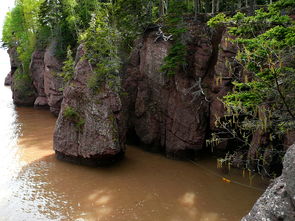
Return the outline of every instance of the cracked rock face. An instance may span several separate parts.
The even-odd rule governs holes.
[[[175,158],[184,159],[193,157],[195,152],[201,149],[205,142],[205,136],[208,125],[209,103],[205,101],[204,96],[200,94],[194,95],[194,92],[200,90],[198,80],[205,75],[209,65],[209,61],[212,54],[212,47],[210,37],[205,35],[188,36],[189,42],[189,50],[190,56],[187,73],[178,72],[172,77],[168,76],[160,70],[165,58],[171,46],[169,42],[162,40],[154,41],[157,38],[156,31],[149,31],[144,38],[137,42],[137,46],[133,52],[127,69],[123,85],[124,88],[128,94],[129,128],[132,128],[142,143],[146,145],[146,149],[152,151],[160,151],[165,153],[168,158]],[[204,30],[200,28],[197,30]]]
[[[9,48],[8,52],[10,59],[11,71],[5,80],[5,85],[10,85],[13,93],[13,99],[15,104],[20,105],[25,105],[39,107],[49,107],[51,112],[58,117],[63,96],[62,90],[63,86],[63,79],[58,75],[61,71],[63,63],[56,58],[55,53],[56,41],[53,39],[46,49],[47,50],[36,49],[32,55],[30,66],[30,79],[26,81],[20,81],[21,78],[15,76],[16,74],[20,75],[20,69],[21,64],[18,58],[16,47]]]
[[[67,85],[64,91],[64,97],[54,133],[54,148],[58,159],[86,165],[97,166],[111,164],[120,159],[123,155],[125,150],[124,141],[124,135],[119,128],[122,122],[121,113],[122,106],[119,95],[110,89],[106,84],[101,87],[99,91],[94,93],[87,85],[88,80],[92,73],[92,67],[86,59],[78,59],[75,69],[74,79]],[[84,52],[81,45],[76,53],[82,56]]]
[[[265,192],[257,201],[248,215],[243,218],[242,221],[260,221],[264,220],[269,221],[294,221],[295,219],[295,163],[295,145],[292,145],[288,150],[284,158],[284,163],[283,174],[279,177],[275,179],[273,183],[269,186]]]
[[[49,107],[51,112],[56,116],[58,116],[60,109],[61,103],[63,98],[63,94],[61,89],[63,88],[63,79],[58,75],[61,71],[62,67],[62,62],[57,59],[54,53],[56,45],[56,41],[53,39],[46,49],[47,50],[35,50],[32,56],[30,67],[30,75],[32,79],[34,87],[36,91],[37,97],[34,103],[34,107]]]
[[[44,81],[44,90],[50,110],[54,115],[58,116],[60,109],[61,103],[63,98],[63,94],[61,89],[63,88],[63,82],[62,78],[58,76],[58,73],[60,73],[62,68],[62,62],[58,60],[54,54],[55,46],[56,42],[52,41],[50,45],[47,48],[44,55],[44,71],[43,75]]]
[[[41,50],[36,50],[32,55],[32,57],[30,65],[30,75],[33,81],[33,84],[36,90],[37,96],[36,101],[35,99],[34,106],[37,107],[46,107],[48,104],[47,98],[44,89],[44,55],[45,51]]]

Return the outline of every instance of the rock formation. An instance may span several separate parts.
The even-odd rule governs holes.
[[[159,40],[155,42],[156,37],[156,31],[151,30],[142,40],[138,41],[136,49],[133,51],[124,81],[124,87],[128,94],[129,106],[129,118],[130,128],[136,132],[132,136],[138,136],[142,143],[148,145],[147,150],[156,150],[164,152],[169,158],[184,158],[193,157],[195,151],[200,150],[203,146],[205,142],[205,136],[208,125],[208,121],[209,103],[205,100],[205,96],[198,92],[202,83],[200,79],[205,75],[208,68],[209,60],[212,55],[212,46],[208,34],[201,38],[199,36],[190,34],[189,37],[190,56],[194,58],[189,63],[187,73],[179,72],[172,77],[168,76],[160,70],[163,60],[167,54],[170,46],[169,42]]]
[[[288,150],[284,158],[283,165],[284,166],[282,175],[274,180],[272,184],[268,187],[264,194],[259,198],[252,209],[249,214],[242,219],[242,221],[259,221],[263,220],[274,221],[282,220],[287,221],[291,221],[295,220],[295,164],[295,145],[292,145]]]
[[[46,49],[44,56],[44,89],[48,102],[48,106],[50,107],[50,111],[55,115],[58,116],[60,109],[61,103],[63,98],[63,94],[62,90],[64,85],[63,86],[63,81],[59,74],[61,71],[63,63],[58,59],[56,57],[54,52],[56,47],[56,41],[53,40],[49,46]]]
[[[11,72],[9,72],[5,79],[4,85],[7,86],[11,86],[12,82],[12,79]]]
[[[14,73],[19,67],[16,51],[12,48],[9,52],[11,60],[12,86],[15,104],[33,104],[37,107],[49,107],[53,114],[59,115],[61,103],[64,98],[63,113],[67,107],[79,113],[83,120],[93,117],[100,123],[102,116],[96,118],[97,113],[90,112],[87,102],[99,109],[107,111],[112,108],[109,103],[115,102],[115,107],[120,106],[120,111],[114,110],[116,120],[121,122],[116,124],[117,132],[105,139],[110,140],[120,140],[119,145],[110,144],[111,147],[118,146],[114,149],[123,150],[123,142],[127,132],[128,137],[136,138],[140,140],[143,147],[150,151],[163,152],[168,158],[185,159],[195,157],[198,151],[205,147],[206,140],[212,131],[218,131],[215,125],[216,118],[224,116],[224,108],[220,99],[232,89],[231,81],[234,74],[240,73],[239,65],[235,63],[236,47],[227,39],[232,38],[223,27],[211,32],[203,22],[198,22],[187,19],[188,30],[184,37],[187,47],[186,65],[178,70],[172,77],[161,71],[161,67],[173,42],[159,38],[156,28],[147,30],[143,37],[137,40],[129,60],[124,66],[121,77],[123,93],[119,95],[106,85],[102,89],[99,94],[93,94],[87,87],[87,82],[91,74],[91,70],[81,77],[79,73],[82,63],[79,59],[82,48],[77,53],[75,76],[73,83],[65,87],[63,80],[60,76],[62,62],[55,55],[56,41],[52,40],[45,50],[37,50],[33,53],[30,68],[30,74],[33,84],[27,80],[27,87],[32,94],[20,93],[15,85],[16,81]],[[251,159],[252,153],[256,153],[263,136],[258,134],[260,136],[253,136],[253,147],[248,153],[235,153],[239,160],[243,154],[243,161]],[[90,157],[85,153],[70,152],[74,148],[78,148],[78,144],[71,147],[61,147],[64,143],[56,145],[57,153],[63,153],[68,156],[83,157]],[[65,118],[62,114],[59,118],[57,127],[59,131],[56,135],[55,142],[59,143],[57,136],[62,131],[66,131],[64,127],[68,127],[70,120]],[[81,95],[81,110],[77,101],[73,107],[69,106],[74,98],[78,90]],[[230,144],[225,140],[214,149],[225,151]],[[106,124],[102,124],[99,130],[109,130],[111,123],[107,120]],[[90,132],[89,138],[93,143],[97,143],[96,135]],[[266,160],[271,161],[270,155],[268,151],[264,155]],[[71,138],[73,142],[80,141],[81,137]],[[73,131],[76,137],[81,134],[81,130],[79,133]],[[86,126],[95,124],[89,121]],[[100,103],[102,106],[93,103],[93,101]],[[66,138],[58,137],[64,142]],[[104,149],[98,145],[97,150]],[[89,154],[93,157],[97,152]],[[241,161],[233,165],[240,165]],[[115,117],[110,113],[110,118]],[[23,99],[20,95],[26,95]]]
[[[121,115],[122,105],[118,93],[112,91],[107,82],[102,86],[98,92],[94,92],[88,87],[87,83],[89,79],[93,74],[92,67],[86,59],[81,59],[84,53],[82,45],[80,46],[77,53],[78,57],[73,78],[65,88],[64,93],[64,98],[61,107],[61,111],[58,118],[54,134],[54,149],[59,159],[77,163],[96,166],[101,165],[111,164],[119,159],[123,156],[125,150],[124,141],[124,133],[120,133],[120,127],[122,128],[124,122]]]
[[[50,110],[54,115],[58,116],[60,110],[60,106],[63,98],[62,88],[63,90],[63,81],[59,74],[62,68],[62,62],[57,59],[54,53],[56,45],[56,41],[52,40],[48,47],[44,50],[37,50],[33,53],[30,68],[30,72],[32,80],[37,92],[37,97],[34,103],[34,106],[39,107],[45,107],[49,106]]]
[[[138,40],[135,48],[131,54],[129,63],[125,67],[122,79],[122,90],[127,92],[120,96],[105,84],[98,94],[93,94],[87,86],[87,81],[93,73],[91,67],[86,60],[79,60],[83,51],[81,47],[77,53],[74,79],[65,88],[62,109],[58,119],[54,139],[54,147],[60,159],[69,159],[74,161],[95,160],[102,161],[104,155],[120,155],[124,150],[124,138],[128,129],[128,136],[137,137],[147,150],[163,152],[168,158],[184,159],[193,158],[197,152],[205,146],[205,139],[211,127],[210,120],[214,116],[223,114],[223,105],[217,100],[232,88],[228,86],[229,78],[229,71],[225,65],[228,60],[233,59],[235,51],[232,45],[226,42],[227,33],[222,30],[217,31],[213,40],[203,23],[196,24],[190,24],[190,31],[185,35],[188,47],[187,65],[185,70],[176,72],[174,76],[168,76],[160,70],[171,44],[170,42],[159,39],[155,41],[157,31],[152,29],[146,32],[143,38]],[[216,72],[223,73],[223,85],[217,85],[211,82],[216,81]],[[70,111],[75,117],[71,117],[66,114]],[[116,128],[113,133],[111,128]]]
[[[129,64],[126,69],[126,76],[124,79],[124,88],[128,93],[129,129],[132,129],[134,136],[138,136],[142,143],[148,145],[147,150],[156,150],[164,152],[170,158],[192,158],[196,152],[205,146],[205,139],[210,129],[213,130],[216,116],[222,116],[224,111],[222,103],[218,99],[231,90],[230,81],[230,74],[226,62],[233,60],[236,51],[233,45],[227,42],[228,34],[221,29],[216,32],[212,38],[204,24],[189,23],[189,30],[185,37],[187,42],[188,52],[187,59],[187,65],[184,70],[176,72],[174,77],[168,76],[160,70],[164,58],[167,54],[170,46],[170,42],[158,40],[154,41],[157,38],[156,31],[151,30],[146,34],[144,38],[136,43],[137,46],[131,55]],[[220,85],[215,84],[217,76],[217,72],[223,79]]]
[[[30,67],[30,74],[33,81],[33,84],[35,88],[37,93],[37,97],[34,103],[34,106],[37,107],[43,107],[48,105],[47,97],[44,90],[44,53],[46,53],[42,50],[35,50],[32,56]]]
[[[13,100],[14,104],[19,105],[25,105],[29,106],[33,105],[36,95],[34,87],[30,78],[22,72],[21,64],[18,58],[18,54],[17,53],[16,48],[13,47],[8,50],[8,52],[10,59],[10,63],[11,69],[10,73],[11,77],[11,85]]]
[[[10,85],[10,81],[11,83],[14,103],[18,105],[26,105],[38,107],[49,107],[51,112],[55,115],[58,116],[60,110],[60,106],[63,98],[63,79],[58,75],[61,71],[62,66],[62,62],[58,60],[54,54],[54,52],[56,45],[54,39],[45,50],[36,49],[32,55],[30,66],[29,76],[22,73],[21,64],[18,59],[18,56],[15,48],[10,48],[8,51],[10,58],[11,67],[11,71],[8,75],[5,81],[5,85]]]

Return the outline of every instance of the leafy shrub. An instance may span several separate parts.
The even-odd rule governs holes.
[[[35,93],[32,84],[32,80],[29,75],[22,73],[21,73],[20,69],[17,69],[14,74],[13,79],[14,77],[13,86],[13,90],[14,90],[18,91],[18,95],[22,97],[21,98],[25,99],[29,97],[34,96]]]
[[[170,13],[166,16],[165,21],[165,29],[168,33],[172,35],[173,43],[171,47],[168,52],[168,55],[164,59],[164,63],[161,68],[161,71],[165,73],[169,76],[173,76],[179,69],[186,65],[186,61],[187,49],[186,44],[183,38],[183,34],[188,31],[187,30],[183,21],[183,14],[186,9],[185,2],[174,2],[173,0]]]
[[[294,60],[295,46],[295,27],[289,16],[282,14],[282,7],[287,7],[295,6],[295,1],[280,0],[267,8],[256,10],[255,15],[249,16],[239,13],[229,19],[222,15],[208,22],[211,25],[218,25],[218,22],[227,24],[229,32],[237,38],[231,42],[235,42],[239,50],[235,59],[243,69],[239,74],[233,74],[233,91],[223,98],[224,105],[227,110],[225,117],[217,120],[217,126],[223,131],[219,134],[213,134],[214,140],[223,139],[225,134],[232,139],[239,141],[241,146],[249,149],[251,146],[251,139],[257,131],[267,136],[268,146],[272,151],[274,155],[279,155],[280,160],[283,153],[283,149],[281,140],[283,135],[289,130],[295,130],[295,105],[294,101],[295,87],[295,64]],[[256,168],[261,169],[266,162],[263,157],[265,146],[260,146],[257,151]],[[244,80],[244,76],[251,77],[250,83]]]
[[[94,69],[93,75],[89,81],[88,85],[94,92],[99,90],[105,83],[112,87],[112,89],[118,91],[120,86],[119,77],[119,72],[121,65],[121,61],[118,54],[118,45],[120,45],[120,34],[116,28],[112,26],[110,18],[108,12],[107,8],[101,7],[101,9],[96,12],[97,14],[93,18],[88,29],[80,36],[80,42],[84,44],[87,50],[86,57],[89,62],[93,65]]]
[[[78,131],[82,130],[85,123],[85,121],[75,109],[69,106],[68,106],[66,107],[65,108],[63,114],[64,117],[70,121],[74,123],[75,127]]]
[[[70,82],[68,81],[72,80],[74,73],[74,61],[71,49],[68,46],[67,53],[67,57],[63,64],[62,71],[60,74],[60,77],[62,77],[65,83]]]

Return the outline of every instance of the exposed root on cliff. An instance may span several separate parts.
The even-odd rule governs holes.
[[[164,34],[164,33],[161,28],[161,25],[160,27],[159,25],[158,30],[156,33],[157,36],[155,40],[154,39],[154,43],[155,43],[159,40],[161,39],[165,41],[173,40],[172,37],[173,37],[172,35],[168,35],[168,36]]]
[[[186,90],[186,94],[191,93],[192,97],[193,95],[193,100],[192,98],[191,103],[193,103],[196,99],[202,95],[204,96],[205,101],[209,103],[210,101],[207,97],[202,87],[202,79],[200,76],[199,79],[192,85],[194,86],[192,86]],[[198,89],[194,91],[193,91],[194,89]]]

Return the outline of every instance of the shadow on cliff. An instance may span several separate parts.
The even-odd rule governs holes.
[[[214,177],[205,173],[187,162],[171,161],[159,155],[144,152],[133,147],[128,147],[125,159],[112,167],[102,168],[92,168],[70,164],[56,160],[54,155],[45,156],[24,166],[16,178],[22,182],[21,194],[26,202],[22,201],[21,205],[25,206],[28,203],[37,210],[37,214],[42,214],[51,219],[74,219],[84,218],[88,220],[149,220],[173,221],[182,220],[221,220],[222,218],[237,219],[241,218],[251,206],[259,194],[247,191],[241,187],[222,183]],[[241,198],[249,200],[241,201],[236,209],[233,205]]]

